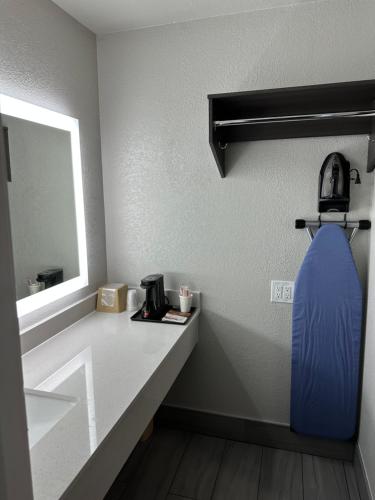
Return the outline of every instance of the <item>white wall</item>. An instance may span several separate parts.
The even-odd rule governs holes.
[[[123,33],[100,38],[98,44],[108,263],[109,279],[136,283],[148,272],[162,271],[167,277],[167,285],[173,287],[184,281],[203,291],[204,296],[200,344],[169,397],[170,403],[206,410],[286,423],[289,419],[290,341],[290,307],[269,304],[269,282],[272,278],[294,279],[308,244],[305,234],[292,229],[295,217],[312,217],[316,212],[317,181],[319,168],[325,155],[334,150],[342,151],[362,173],[362,185],[352,187],[352,218],[368,217],[372,196],[373,175],[365,173],[367,142],[365,137],[350,137],[264,142],[231,146],[228,159],[229,170],[227,179],[220,180],[208,144],[207,93],[245,90],[374,78],[375,61],[373,20],[375,16],[375,5],[372,1],[346,2],[340,0]],[[375,414],[373,358],[375,354],[373,308],[375,280],[373,271],[370,277],[369,309],[360,444],[370,481],[375,490]],[[369,235],[360,233],[352,245],[363,280],[366,273]],[[372,271],[375,267],[375,250],[371,249]]]
[[[362,401],[359,442],[359,446],[362,456],[363,461],[366,467],[369,483],[372,493],[373,498],[375,498],[375,362],[375,293],[375,235],[372,230],[370,242],[369,276],[368,283],[367,322],[365,348],[364,373],[363,382]],[[371,220],[375,221],[375,206],[373,203]]]
[[[102,182],[97,77],[96,44],[95,36],[48,0],[2,0],[0,4],[0,92],[80,119],[81,150],[82,154],[84,194],[88,248],[89,286],[76,294],[23,319],[20,326],[26,326],[52,313],[94,290],[106,280],[106,263]]]
[[[169,395],[169,403],[200,409],[264,420],[289,423],[289,411],[291,340],[290,305],[270,305],[270,279],[294,279],[308,246],[306,234],[293,228],[294,218],[316,216],[318,174],[325,155],[336,150],[341,151],[362,174],[363,185],[352,187],[351,218],[368,218],[372,194],[373,175],[365,173],[367,158],[367,140],[365,136],[291,140],[240,144],[230,147],[228,158],[228,178],[220,179],[208,143],[208,93],[246,90],[375,78],[374,2],[363,1],[360,5],[340,0],[127,32],[100,37],[98,43],[101,122],[109,279],[137,284],[149,272],[164,272],[169,288],[185,282],[204,293],[199,347]],[[368,255],[368,234],[360,234],[352,245],[364,284]]]

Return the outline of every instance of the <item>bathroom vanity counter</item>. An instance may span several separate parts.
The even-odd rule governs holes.
[[[150,324],[130,321],[130,313],[111,314],[94,312],[23,356],[24,384],[26,388],[60,394],[67,398],[67,406],[50,429],[41,437],[36,436],[31,452],[31,464],[35,500],[54,500],[59,498],[101,500],[170,388],[198,340],[198,310],[186,325]],[[32,391],[30,397],[39,394]]]

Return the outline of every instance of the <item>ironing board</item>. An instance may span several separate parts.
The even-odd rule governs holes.
[[[334,439],[349,440],[356,432],[362,320],[362,290],[349,243],[344,230],[336,225],[328,225],[320,228],[312,242],[303,262],[295,284],[293,311],[292,338],[291,424],[291,429],[298,433]]]

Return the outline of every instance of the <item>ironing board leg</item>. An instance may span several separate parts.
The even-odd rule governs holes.
[[[349,242],[350,244],[353,240],[358,230],[358,228],[353,228],[353,229],[349,238]]]
[[[310,227],[306,227],[306,231],[311,242],[313,240],[314,236],[312,231]]]

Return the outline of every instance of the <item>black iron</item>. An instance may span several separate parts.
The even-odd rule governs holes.
[[[319,213],[330,212],[349,212],[350,196],[350,164],[341,153],[335,152],[328,155],[324,161],[320,171],[319,186],[319,194],[318,209]]]

